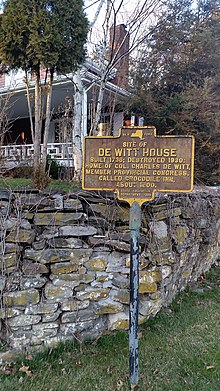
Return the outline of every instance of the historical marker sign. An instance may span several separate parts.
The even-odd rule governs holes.
[[[154,199],[155,192],[190,192],[193,188],[194,150],[194,138],[190,136],[156,136],[156,129],[152,127],[122,127],[118,137],[85,137],[84,146],[83,180],[82,185],[83,189],[92,190],[111,190],[116,191],[119,199],[130,203],[131,260],[130,265],[130,296],[129,329],[130,383],[133,390],[138,381],[138,297],[139,275],[139,241],[141,221],[141,206],[143,202]]]
[[[118,137],[95,137],[91,136],[85,137],[84,148],[83,189],[92,190],[112,190],[116,192],[119,200],[125,200],[131,204],[136,201],[141,205],[144,201],[149,201],[154,199],[155,192],[192,192],[193,184],[194,158],[194,140],[193,136],[157,136],[155,127],[122,127]]]

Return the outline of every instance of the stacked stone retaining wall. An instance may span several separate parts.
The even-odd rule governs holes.
[[[9,352],[37,350],[46,345],[53,346],[58,342],[73,338],[81,339],[96,338],[107,331],[128,328],[129,306],[129,266],[130,262],[129,207],[124,203],[117,202],[111,194],[80,192],[71,194],[14,192],[0,191],[1,250],[0,263],[1,267],[0,284],[1,303],[0,312],[0,325],[1,341],[4,348],[0,355],[0,359],[7,359]],[[196,280],[213,265],[217,263],[219,256],[220,230],[220,198],[217,190],[200,190],[188,194],[161,195],[152,202],[143,205],[140,246],[139,323],[144,322],[148,318],[155,315],[162,307],[169,304],[177,292]]]

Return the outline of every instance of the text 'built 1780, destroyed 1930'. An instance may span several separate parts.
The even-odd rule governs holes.
[[[118,199],[125,200],[131,204],[136,200],[139,204],[153,199],[155,192],[191,192],[193,187],[194,138],[191,136],[157,136],[155,127],[122,127],[118,137],[95,137],[91,136],[85,137],[83,155],[84,160],[83,167],[83,188],[89,190],[112,190],[117,192]]]

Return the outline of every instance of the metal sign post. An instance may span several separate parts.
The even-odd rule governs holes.
[[[131,388],[135,388],[138,382],[138,299],[139,277],[139,243],[141,220],[141,206],[143,202],[153,200],[156,192],[191,192],[193,188],[194,156],[194,138],[190,136],[157,136],[155,127],[122,127],[118,137],[106,136],[89,136],[84,138],[82,188],[86,190],[111,190],[117,193],[117,198],[130,203],[130,223],[131,243],[130,280],[129,343],[130,371],[130,380]]]
[[[139,240],[140,236],[141,216],[141,209],[140,205],[136,201],[131,205],[130,212],[130,235],[131,239],[130,248],[130,300],[129,323],[129,355],[130,377],[130,382],[131,386],[137,385],[138,381],[138,324],[139,302],[138,298],[139,286]]]

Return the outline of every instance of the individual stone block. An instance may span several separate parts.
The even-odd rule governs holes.
[[[1,219],[2,217],[6,218],[4,217],[8,216],[8,214],[10,210],[11,206],[9,202],[7,201],[1,201],[0,199],[0,215]]]
[[[151,314],[151,310],[153,305],[153,301],[151,300],[139,300],[139,313],[144,316],[149,316]]]
[[[42,303],[35,305],[31,305],[27,306],[25,310],[25,314],[38,315],[52,314],[56,312],[58,308],[58,303]]]
[[[90,206],[90,210],[91,210],[90,214],[94,216],[98,215],[105,218],[108,221],[119,221],[124,223],[128,223],[129,221],[130,211],[129,213],[129,208],[121,207],[123,206],[111,205],[98,203],[96,204],[91,204]]]
[[[70,262],[64,262],[60,263],[56,263],[51,265],[51,271],[54,275],[58,275],[68,273],[76,272],[78,270],[79,266],[78,264]]]
[[[192,205],[187,207],[182,207],[182,217],[185,219],[193,219],[193,218],[195,215],[195,211]]]
[[[161,239],[153,238],[154,239],[148,246],[148,251],[150,251],[153,255],[153,256],[159,252],[159,254],[161,254],[165,252],[171,252],[172,248],[172,244],[169,238],[170,237],[166,237]]]
[[[26,260],[24,260],[22,264],[22,270],[23,274],[29,276],[33,276],[41,274],[47,274],[49,271],[49,269],[44,265],[38,262],[33,262]]]
[[[121,289],[128,289],[130,286],[130,281],[129,279],[124,277],[119,274],[114,277],[116,278],[113,278],[112,283],[117,287]]]
[[[59,236],[63,236],[80,237],[85,237],[95,235],[97,234],[97,229],[92,226],[82,226],[78,225],[76,226],[68,226],[60,227],[59,232]]]
[[[120,206],[119,205],[115,214],[114,213],[114,208],[113,211],[113,215],[114,215],[116,220],[119,221],[123,222],[124,223],[128,223],[130,219],[130,209],[126,207],[127,208]]]
[[[69,298],[73,296],[73,289],[72,289],[68,287],[56,286],[52,285],[54,284],[48,283],[45,288],[45,295],[49,302],[62,302],[64,298],[65,299]]]
[[[16,253],[11,253],[4,255],[0,256],[0,269],[6,272],[7,273],[9,273],[13,271],[17,268],[18,260],[18,254]]]
[[[114,275],[111,273],[109,273],[97,271],[96,276],[96,281],[102,283],[108,282],[109,281],[113,279]]]
[[[5,307],[1,309],[0,310],[0,318],[2,319],[6,319],[16,316],[20,315],[22,313],[19,309],[13,308],[9,308]]]
[[[109,226],[109,222],[104,218],[95,216],[90,216],[88,219],[88,224],[93,226],[97,228],[99,231],[100,229],[104,231],[105,230],[107,230]]]
[[[15,231],[21,229],[30,230],[32,229],[31,225],[28,220],[22,219],[21,220],[15,217],[11,217],[5,221],[4,224],[4,229],[8,231],[15,230]]]
[[[80,282],[76,280],[65,280],[61,278],[59,277],[61,276],[57,276],[57,278],[53,279],[53,285],[57,287],[66,287],[74,289],[75,288],[79,286],[80,284]]]
[[[86,300],[97,301],[104,298],[107,298],[110,290],[106,288],[95,289],[91,288],[87,288],[86,291],[78,292],[77,291],[76,297],[77,299],[82,300]]]
[[[151,263],[158,265],[169,265],[175,263],[176,260],[173,252],[159,252],[152,254],[149,257],[151,261]]]
[[[112,289],[110,293],[110,297],[112,300],[121,302],[122,304],[126,304],[128,305],[130,301],[130,295],[128,290],[126,289]]]
[[[46,284],[47,280],[47,278],[45,277],[39,276],[41,275],[35,275],[37,276],[27,277],[22,277],[20,283],[21,290],[22,289],[39,288],[41,288]]]
[[[74,224],[80,220],[83,216],[83,213],[61,213],[63,212],[49,213],[37,212],[35,215],[34,220],[34,224],[37,226],[62,226],[67,225]]]
[[[62,311],[73,311],[88,308],[90,303],[90,301],[88,300],[81,301],[74,299],[76,298],[71,298],[66,300],[65,300],[61,303],[61,307]]]
[[[0,189],[0,200],[10,201],[11,197],[11,191],[6,189]]]
[[[77,330],[76,325],[75,323],[65,323],[67,324],[62,324],[60,327],[60,333],[65,336],[70,337],[74,337],[74,333],[75,334]],[[87,328],[87,322],[85,322],[85,326],[83,327]],[[94,321],[90,321],[91,326],[92,326],[93,322]]]
[[[91,247],[96,247],[102,245],[104,245],[109,247],[112,249],[120,251],[130,252],[130,244],[117,240],[110,239],[112,240],[110,240],[105,237],[94,237],[94,236],[89,238],[89,243]]]
[[[16,254],[20,253],[20,249],[21,249],[19,245],[16,243],[7,243],[1,242],[0,245],[1,252],[5,255],[6,254],[12,253],[16,253]]]
[[[120,302],[117,302],[110,299],[105,299],[107,300],[101,300],[98,302],[97,313],[100,315],[116,313],[121,312],[123,311],[124,307]]]
[[[109,206],[105,204],[97,203],[95,204],[90,204],[89,209],[90,207],[90,215],[91,215],[95,217],[97,216],[95,215],[99,215],[105,218],[106,219],[108,219],[109,213]]]
[[[48,241],[48,245],[53,248],[65,248],[76,249],[81,248],[83,247],[83,243],[81,239],[75,238],[68,238],[56,237],[49,240]]]
[[[62,323],[75,323],[87,321],[96,319],[98,316],[98,315],[93,307],[92,308],[88,308],[84,310],[80,310],[72,312],[67,312],[62,315],[61,319]]]
[[[4,289],[6,284],[6,276],[1,276],[0,279],[0,291],[1,293]]]
[[[39,240],[35,242],[32,243],[32,246],[34,250],[43,250],[45,247],[46,241],[44,239],[40,239],[42,240]]]
[[[65,335],[69,336],[73,336],[76,334],[78,335],[80,332],[80,341],[82,338],[81,339],[81,334],[84,330],[87,332],[94,329],[96,320],[89,320],[87,321],[75,323],[70,323],[62,324],[60,327],[60,331]]]
[[[186,238],[187,240],[189,230],[187,226],[180,226],[176,227],[174,232],[173,232],[172,236],[175,241],[176,244],[179,245],[180,245],[185,242]]]
[[[151,212],[154,214],[164,210],[167,210],[167,203],[159,203],[157,204],[153,204],[149,206],[148,207],[148,208],[150,211]]]
[[[109,329],[112,330],[127,330],[129,327],[129,320],[128,315],[123,312],[119,312],[121,313],[113,314],[109,314]]]
[[[78,323],[77,322],[76,327],[78,334],[80,331],[80,340],[82,341],[87,340],[96,339],[102,335],[104,334],[107,329],[107,322],[106,315],[105,317],[99,318],[93,321],[93,323],[92,327],[87,327],[87,329],[83,330],[81,325],[83,325],[83,323]]]
[[[80,211],[83,209],[81,201],[78,199],[74,199],[68,198],[70,199],[64,199],[64,209],[69,209],[73,210]]]
[[[88,261],[92,253],[92,249],[46,249],[41,251],[37,251],[30,249],[26,249],[25,252],[25,258],[27,259],[31,259],[37,262],[39,262],[43,264],[51,263],[55,263],[69,261],[78,265],[82,264],[87,261]]]
[[[162,239],[167,237],[168,233],[168,231],[167,224],[163,221],[156,221],[158,222],[153,222],[149,224],[151,230],[158,239]]]
[[[115,251],[114,251],[110,254],[109,254],[107,259],[108,261],[107,269],[105,270],[108,272],[121,272],[122,267],[125,266],[126,262],[126,255],[122,253]]]
[[[161,279],[161,272],[158,270],[154,270],[150,271],[140,271],[139,276],[139,293],[147,293],[156,292],[157,290],[157,281],[158,283]]]
[[[103,257],[103,254],[97,254],[97,255],[89,260],[85,265],[88,270],[97,271],[103,271],[105,270],[107,265],[107,261],[106,258]]]
[[[18,291],[5,293],[3,296],[3,304],[10,307],[13,306],[25,306],[31,304],[36,304],[38,303],[40,298],[39,293],[38,291],[34,289],[32,289],[28,290]]]
[[[95,274],[93,273],[81,274],[75,273],[71,273],[73,274],[69,274],[51,275],[50,277],[53,282],[54,285],[57,286],[68,286],[73,288],[78,286],[80,284],[85,284],[85,286],[95,280]]]
[[[54,203],[54,208],[58,210],[60,209],[61,211],[63,208],[63,195],[57,193],[53,195]]]
[[[62,312],[63,311],[59,310],[57,311],[53,314],[47,314],[42,316],[42,322],[45,323],[55,322],[59,317]]]
[[[22,327],[30,325],[33,325],[39,323],[41,320],[41,316],[37,315],[21,315],[8,319],[8,325],[12,327]]]
[[[161,267],[160,270],[162,274],[162,279],[164,279],[168,277],[172,274],[172,267],[167,265],[165,265]]]
[[[58,329],[59,326],[58,323],[44,323],[46,324],[41,324],[33,325],[32,330],[32,335],[43,340],[48,339],[46,338],[51,337],[56,336]]]
[[[38,208],[36,209],[53,208],[54,206],[54,201],[50,199],[47,197],[43,197],[39,194],[27,193],[28,194],[19,194],[18,192],[16,199],[16,204],[24,209],[32,210]]]
[[[6,242],[19,243],[25,243],[30,244],[34,241],[35,237],[35,233],[34,230],[30,230],[22,229],[19,228],[19,229],[11,231],[6,237]]]

